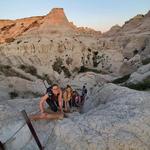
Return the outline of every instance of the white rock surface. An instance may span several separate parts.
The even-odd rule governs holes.
[[[117,86],[113,84],[106,84],[102,87],[96,86],[91,93],[91,97],[86,101],[83,114],[76,113],[69,116],[69,118],[66,118],[60,121],[48,122],[50,121],[42,121],[32,122],[42,143],[47,150],[103,150],[109,150],[107,149],[116,150],[149,150],[150,148],[149,140],[150,130],[150,94],[145,92],[141,92],[133,90],[123,87]],[[13,135],[16,130],[22,126],[21,130],[16,134],[15,138],[6,143],[8,149],[16,150],[21,149],[25,150],[38,149],[26,125],[23,126],[24,122],[19,113],[18,112],[23,109],[27,110],[28,114],[34,113],[38,110],[37,106],[38,99],[30,99],[26,100],[20,99],[16,99],[14,100],[10,100],[5,103],[1,102],[0,105],[0,128],[0,138],[3,143],[12,135]]]
[[[127,83],[131,84],[135,84],[140,83],[144,81],[144,79],[146,79],[150,78],[150,64],[146,64],[148,65],[145,65],[139,68],[136,72],[132,73],[130,77],[127,82]]]
[[[35,81],[31,81],[16,77],[8,77],[0,76],[0,101],[7,100],[11,99],[12,98],[10,93],[13,92],[11,93],[16,93],[18,94],[17,97],[24,98],[39,97],[37,96],[43,95],[46,91],[46,89],[44,85],[42,80],[36,79]]]

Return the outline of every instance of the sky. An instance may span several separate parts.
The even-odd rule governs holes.
[[[118,24],[119,25],[123,25],[125,21],[126,21],[135,16],[138,14],[146,14],[150,9],[150,0],[0,0],[0,19],[15,19],[28,17],[35,16],[40,16],[48,14],[51,9],[54,8],[64,8],[65,13],[69,21],[73,21],[75,25],[93,28],[96,30],[100,30],[100,31],[104,32],[108,30],[114,25]]]

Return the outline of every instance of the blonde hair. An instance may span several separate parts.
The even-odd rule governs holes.
[[[73,91],[71,87],[72,86],[67,85],[67,86],[64,92],[63,93],[63,97],[64,101],[70,101],[71,100],[73,95]],[[70,89],[70,91],[66,90],[69,89]]]

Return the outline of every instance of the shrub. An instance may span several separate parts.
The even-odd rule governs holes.
[[[80,73],[89,72],[102,73],[101,71],[95,69],[84,67],[86,66],[81,66],[79,71],[77,72]]]
[[[15,91],[11,91],[13,92],[9,92],[9,95],[11,99],[13,99],[17,97],[18,97],[18,93]]]
[[[97,67],[99,64],[100,63],[104,63],[105,59],[105,54],[100,55],[102,56],[98,55],[98,52],[96,51],[97,52],[93,52],[93,58],[92,56],[93,63],[93,67]]]
[[[142,80],[144,81],[136,84],[126,84],[125,86],[129,88],[137,90],[142,91],[150,89],[150,76],[144,80]]]
[[[64,66],[61,67],[64,73],[65,77],[69,78],[70,76],[71,78],[71,74],[68,68]]]
[[[9,77],[10,76],[14,76],[19,77],[24,79],[32,81],[30,79],[15,71],[12,67],[8,65],[4,65],[0,64],[0,72],[2,72],[5,76]]]
[[[94,55],[97,56],[98,55],[98,51],[93,52]]]
[[[37,70],[34,66],[30,66],[29,64],[29,66],[25,65],[21,65],[18,67],[27,73],[31,73],[29,74],[36,76],[37,74]]]
[[[20,40],[16,42],[18,43],[17,44],[21,43],[23,41]]]
[[[145,65],[149,64],[150,62],[150,58],[145,58],[147,59],[142,60],[142,64]]]
[[[88,51],[91,52],[91,50],[92,49],[88,48]]]
[[[75,67],[72,72],[75,73],[79,73],[80,69],[81,68]]]
[[[11,66],[7,65],[4,65],[0,64],[0,71],[3,72],[7,71],[7,70],[11,69]]]
[[[56,60],[52,66],[53,70],[59,73],[59,75],[62,71],[62,68],[61,68],[63,64],[63,60],[59,57],[57,58],[56,59]]]
[[[68,65],[72,65],[72,63],[73,59],[69,57],[66,59],[66,64]]]
[[[27,73],[29,73],[34,76],[35,76],[40,79],[42,80],[46,80],[50,85],[52,83],[50,79],[49,78],[48,74],[45,74],[45,72],[42,76],[37,74],[37,70],[34,66],[30,66],[29,64],[29,66],[25,65],[21,65],[18,67]]]
[[[51,84],[52,86],[52,82],[49,77],[47,73],[46,75],[45,72],[42,76],[38,75],[38,78],[44,80],[46,80],[50,86]]]
[[[56,60],[52,66],[53,70],[59,73],[60,74],[63,70],[65,77],[69,77],[68,78],[72,75],[71,74],[68,68],[64,66],[63,65],[63,60],[59,57],[57,58],[56,59]]]
[[[126,75],[122,77],[116,79],[112,81],[112,83],[117,84],[123,83],[123,82],[127,81],[130,77],[131,74],[127,74],[129,75]]]
[[[133,52],[133,56],[134,55],[138,54],[138,50],[136,48]]]
[[[5,39],[6,44],[7,43],[10,43],[14,41],[16,39],[12,38],[9,38]]]

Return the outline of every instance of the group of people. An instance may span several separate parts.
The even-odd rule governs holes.
[[[56,84],[54,84],[48,88],[46,94],[42,97],[41,97],[39,105],[40,107],[40,112],[43,113],[45,112],[45,104],[46,102],[49,106],[51,110],[51,111],[56,112],[60,111],[61,112],[68,112],[73,107],[79,107],[83,106],[84,102],[87,92],[86,86],[85,85],[83,86],[81,95],[79,95],[77,91],[74,91],[70,85],[67,85],[65,89],[63,90]]]

